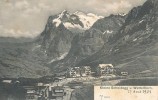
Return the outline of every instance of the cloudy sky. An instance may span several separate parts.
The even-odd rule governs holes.
[[[72,13],[73,12],[78,11],[82,11],[86,13],[90,12],[98,15],[107,16],[110,14],[125,13],[129,12],[133,7],[140,5],[141,5],[147,0],[0,0],[0,36],[7,37],[34,37],[40,34],[44,29],[47,20],[50,15],[54,15],[59,13],[65,9]]]

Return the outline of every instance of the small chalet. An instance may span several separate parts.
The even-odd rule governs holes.
[[[90,76],[92,74],[91,69],[91,67],[89,66],[80,66],[82,67],[77,67],[69,68],[67,71],[67,77],[75,78],[78,77],[83,77]]]
[[[2,80],[3,83],[6,83],[11,84],[12,82],[12,80]]]
[[[59,100],[63,100],[63,96],[67,95],[66,94],[66,93],[63,88],[62,86],[54,86],[56,87],[52,87],[50,92],[49,92],[51,100],[52,99]]]
[[[97,70],[97,72],[101,75],[106,75],[113,74],[114,70],[114,68],[112,64],[99,64]]]
[[[91,71],[91,67],[89,66],[83,66],[81,69],[81,76],[86,77],[86,76],[90,76],[92,72]]]
[[[35,87],[33,86],[23,86],[23,87],[26,91],[26,100],[34,100],[36,98],[36,94]]]
[[[80,69],[79,67],[72,67],[74,68],[69,68],[67,71],[67,77],[73,77],[71,78],[76,77],[80,77],[81,76]]]

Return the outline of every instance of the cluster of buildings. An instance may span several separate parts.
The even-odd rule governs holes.
[[[23,87],[27,90],[26,93],[26,100],[63,100],[63,97],[66,96],[66,91],[65,91],[63,86],[52,86],[54,87],[48,86],[43,85],[45,84],[40,83],[36,86],[31,86]]]
[[[116,71],[113,65],[111,64],[99,64],[96,69],[95,71],[92,71],[91,67],[89,66],[73,67],[68,69],[67,72],[67,77],[72,77],[70,78],[76,77],[80,77],[93,76],[91,75],[95,73],[100,76],[106,75],[110,75],[115,74]]]
[[[97,74],[102,76],[103,75],[115,74],[115,69],[113,65],[111,64],[99,64],[97,68]]]
[[[91,67],[89,66],[83,66],[81,67],[73,67],[68,69],[67,72],[67,77],[81,77],[90,76],[92,72],[91,69]]]

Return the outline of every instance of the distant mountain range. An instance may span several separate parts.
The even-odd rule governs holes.
[[[158,35],[157,37],[158,29],[158,0],[147,0],[142,6],[136,7],[131,10],[127,15],[112,15],[105,17],[99,16],[91,13],[87,14],[78,11],[74,13],[70,13],[65,10],[61,13],[57,15],[49,17],[47,23],[43,32],[34,40],[30,42],[18,43],[13,43],[3,42],[2,37],[0,40],[0,77],[38,77],[51,74],[56,72],[60,72],[64,71],[69,67],[89,65],[94,67],[101,63],[111,63],[125,71],[128,71],[130,75],[139,76],[143,75],[150,76],[157,76],[158,69],[157,65],[158,55]]]

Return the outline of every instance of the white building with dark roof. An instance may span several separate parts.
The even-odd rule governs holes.
[[[97,68],[97,72],[101,75],[106,75],[113,74],[114,70],[114,68],[112,64],[99,64]]]

